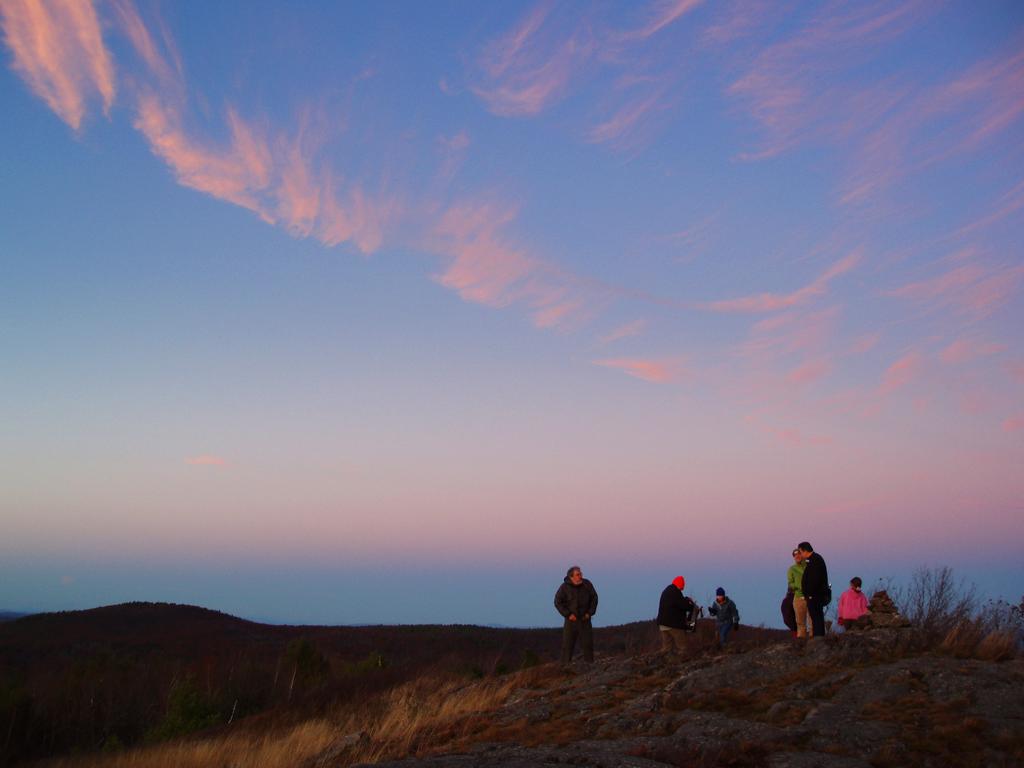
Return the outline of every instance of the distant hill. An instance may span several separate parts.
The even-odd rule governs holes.
[[[4,622],[11,621],[21,618],[30,614],[23,612],[4,611],[0,611],[0,622]]]

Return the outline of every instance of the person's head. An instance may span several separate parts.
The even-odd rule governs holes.
[[[801,552],[802,558],[806,558],[811,555],[814,551],[812,546],[809,542],[805,541],[800,543],[796,548]]]
[[[681,591],[685,588],[685,580],[683,576],[677,576],[673,579],[672,584]]]
[[[567,572],[567,578],[575,585],[579,585],[582,583],[583,579],[581,568],[577,565],[572,565]]]
[[[802,560],[802,554],[799,548],[792,550],[792,556],[795,562],[799,564]]]
[[[860,577],[854,577],[850,582],[850,587],[857,591],[860,591],[862,586],[862,581]]]
[[[716,602],[722,603],[726,600],[726,595],[725,591],[723,587],[718,587],[716,590]]]

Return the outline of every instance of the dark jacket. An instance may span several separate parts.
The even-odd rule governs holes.
[[[734,602],[727,595],[721,605],[717,601],[713,602],[709,608],[709,613],[714,616],[719,624],[739,624],[739,615],[738,610]]]
[[[693,601],[684,595],[681,590],[673,584],[669,584],[663,591],[660,598],[658,615],[656,620],[659,625],[679,629],[687,629],[690,616],[695,607]]]
[[[813,552],[807,560],[802,579],[802,591],[805,597],[814,600],[822,600],[828,587],[829,582],[827,568],[825,561],[817,552]]]
[[[794,600],[794,594],[791,589],[785,595],[780,606],[784,624],[791,632],[797,632],[797,625],[795,609],[793,602]]]
[[[596,612],[598,601],[598,595],[591,582],[584,578],[579,586],[573,585],[568,574],[555,594],[554,603],[556,609],[563,617],[567,618],[573,613],[579,620],[583,620],[584,616],[588,614],[592,617]]]

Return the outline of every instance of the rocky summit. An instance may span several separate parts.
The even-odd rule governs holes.
[[[550,665],[493,709],[474,713],[458,726],[425,739],[414,751],[416,757],[374,764],[387,767],[460,768],[471,766],[520,767],[571,765],[610,768],[614,766],[767,766],[771,768],[926,766],[1024,766],[1024,660],[986,661],[927,649],[914,629],[876,629],[798,643],[786,642],[743,651],[701,653],[689,659],[656,654],[600,659],[594,664],[563,669]],[[349,734],[309,764],[309,768],[350,765],[345,753],[358,735]]]

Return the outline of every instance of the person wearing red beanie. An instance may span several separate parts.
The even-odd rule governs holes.
[[[684,595],[685,578],[677,575],[663,591],[660,598],[658,615],[656,620],[659,626],[663,652],[669,653],[682,654],[685,647],[685,632],[689,629],[695,608],[693,601]]]

